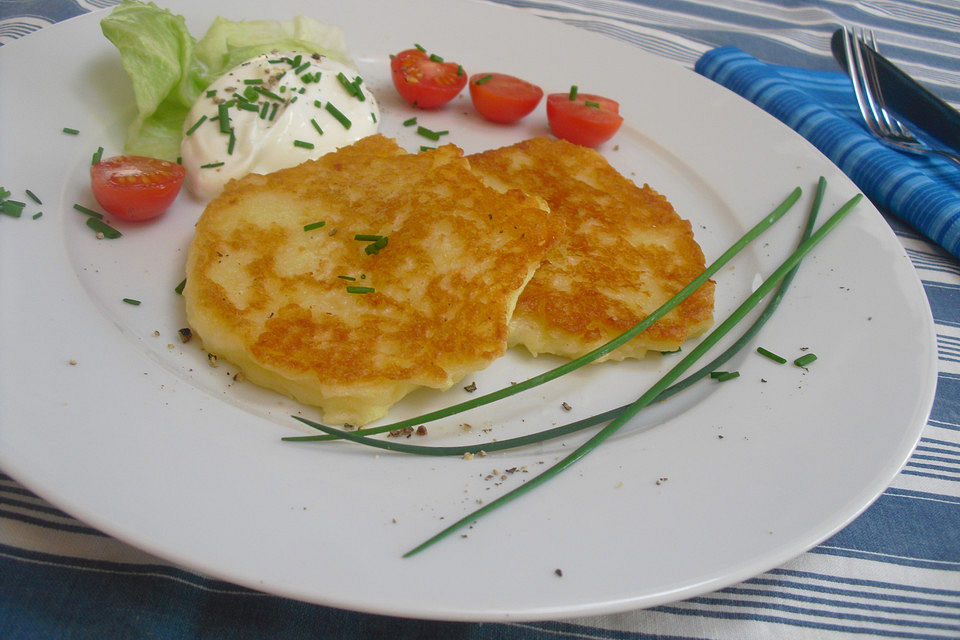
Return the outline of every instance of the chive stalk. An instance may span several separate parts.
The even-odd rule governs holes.
[[[788,361],[786,359],[768,350],[763,347],[758,346],[756,350],[759,354],[764,356],[769,359],[780,364],[784,364]]]
[[[799,367],[804,367],[808,365],[817,360],[817,356],[811,353],[802,356],[794,360],[794,364]]]
[[[345,115],[330,102],[328,101],[324,108],[336,119],[340,122],[345,129],[350,129],[352,123],[349,118]]]

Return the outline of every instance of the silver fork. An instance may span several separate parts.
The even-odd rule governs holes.
[[[917,154],[933,154],[948,158],[960,165],[960,155],[933,148],[917,138],[887,110],[882,94],[873,59],[863,55],[863,47],[869,47],[877,51],[876,41],[873,31],[869,32],[869,45],[863,30],[854,28],[850,31],[843,26],[845,54],[848,72],[851,79],[859,109],[867,126],[880,141],[891,147]]]

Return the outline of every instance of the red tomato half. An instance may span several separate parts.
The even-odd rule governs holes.
[[[402,51],[391,59],[391,68],[394,85],[402,97],[413,106],[426,109],[435,108],[447,103],[459,93],[467,82],[467,77],[461,66],[453,62],[444,62],[435,56],[431,57],[422,50],[414,48]]]
[[[514,76],[496,73],[483,73],[471,76],[469,86],[471,97],[475,108],[486,119],[499,123],[512,123],[527,115],[536,107],[543,95],[542,88]]]
[[[583,94],[578,95],[571,101],[568,93],[557,93],[547,96],[547,113],[549,125],[556,136],[582,146],[595,147],[610,139],[618,130],[623,120],[619,113],[619,103],[597,95]]]
[[[154,218],[167,209],[178,194],[185,176],[185,169],[178,164],[158,159],[139,156],[117,156],[102,161],[90,168],[92,191],[99,204],[109,213],[124,220],[139,221]]]

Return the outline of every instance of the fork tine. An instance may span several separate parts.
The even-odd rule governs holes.
[[[874,115],[870,108],[864,93],[864,84],[862,76],[862,64],[857,60],[858,56],[862,61],[856,37],[843,25],[843,41],[848,73],[851,79],[856,100],[864,121],[868,128],[877,135],[882,135],[882,132],[878,129]]]
[[[874,121],[883,135],[891,132],[881,117],[882,105],[878,106],[878,102],[873,89],[876,73],[872,65],[868,63],[863,54],[863,49],[866,45],[862,29],[858,32],[854,27],[852,40],[855,62],[859,75],[865,99]]]
[[[881,116],[888,129],[895,134],[903,137],[907,137],[911,135],[901,122],[891,115],[886,106],[885,101],[883,96],[874,58],[865,58],[867,72],[868,76],[866,80],[867,88],[874,87],[873,93]],[[875,34],[872,28],[869,32],[869,42],[868,46],[875,52],[879,51]],[[860,41],[864,44],[868,44],[862,40]]]

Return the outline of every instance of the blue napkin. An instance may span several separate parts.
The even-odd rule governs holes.
[[[823,72],[764,63],[734,47],[721,47],[707,52],[696,63],[695,70],[756,104],[802,135],[828,157],[883,211],[891,213],[907,222],[960,259],[960,166],[945,159],[902,152],[883,145],[872,136],[862,120],[849,79],[842,72]]]

